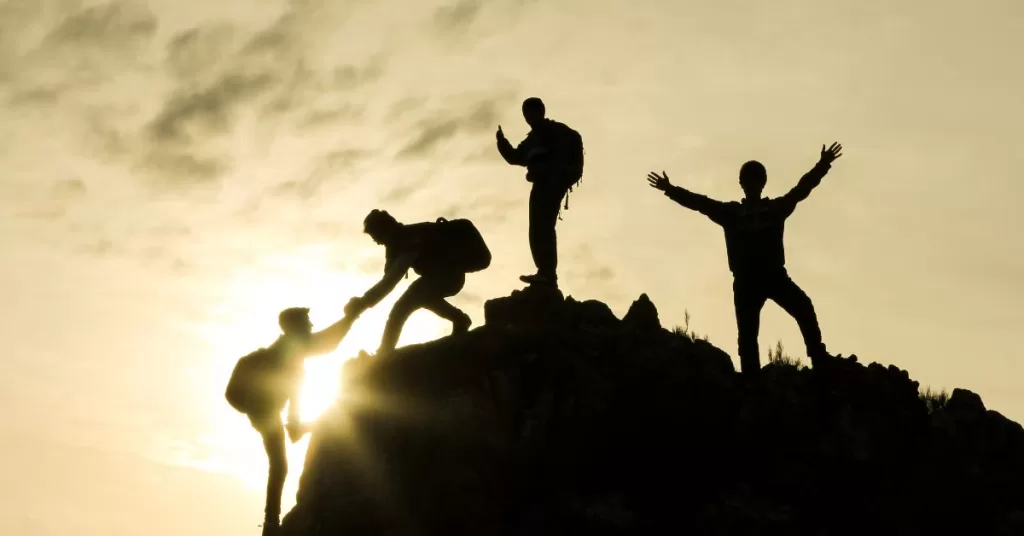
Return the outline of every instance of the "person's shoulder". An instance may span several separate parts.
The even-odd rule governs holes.
[[[294,338],[281,333],[274,342],[269,345],[258,350],[261,355],[261,360],[267,360],[276,362],[282,360],[295,351],[296,347]]]
[[[433,222],[422,222],[418,223],[405,225],[399,230],[396,238],[391,246],[398,253],[406,252],[417,249],[425,240],[425,234],[429,229],[433,227]]]
[[[571,132],[576,132],[576,130],[571,127],[566,123],[551,119],[547,119],[549,127],[553,129],[562,131]]]
[[[278,352],[284,348],[285,348],[288,340],[287,336],[281,333],[274,342],[260,350],[267,352]]]

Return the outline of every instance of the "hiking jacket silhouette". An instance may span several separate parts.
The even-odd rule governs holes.
[[[557,121],[545,118],[538,126],[532,128],[526,137],[514,148],[507,139],[498,140],[497,147],[503,158],[511,165],[523,166],[527,168],[526,180],[536,183],[558,182],[556,174],[567,171],[566,143],[570,128],[566,125]]]
[[[385,270],[386,274],[399,258],[406,255],[413,255],[414,259],[410,267],[419,276],[442,275],[452,271],[448,268],[446,260],[439,253],[437,245],[432,241],[434,221],[410,224],[402,224],[390,242],[385,245]]]
[[[724,228],[729,266],[735,277],[756,276],[783,270],[785,265],[783,238],[785,221],[793,212],[797,203],[806,198],[830,169],[831,164],[820,163],[803,175],[795,187],[779,198],[764,198],[739,202],[724,202],[712,199],[677,186],[669,186],[664,195],[683,206],[701,213]]]

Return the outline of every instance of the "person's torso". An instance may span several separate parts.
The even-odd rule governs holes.
[[[386,255],[388,259],[388,265],[396,259],[405,254],[412,254],[416,256],[411,267],[414,272],[421,276],[431,274],[443,268],[444,260],[439,254],[435,238],[435,224],[431,222],[424,222],[415,224],[403,225],[395,237],[386,247]]]
[[[755,202],[737,202],[729,203],[729,217],[722,223],[725,233],[730,269],[735,273],[743,274],[781,268],[785,265],[783,238],[786,215],[776,200],[766,198]]]
[[[267,367],[268,380],[272,386],[273,410],[281,411],[289,398],[299,390],[304,374],[304,362],[309,354],[309,341],[298,337],[282,335],[268,348],[270,351],[271,365]]]

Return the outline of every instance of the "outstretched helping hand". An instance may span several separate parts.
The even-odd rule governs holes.
[[[827,150],[823,144],[822,147],[820,159],[820,163],[827,164],[831,164],[835,160],[841,156],[842,145],[835,141]]]
[[[654,188],[661,191],[665,191],[672,186],[666,172],[662,170],[662,175],[659,176],[656,172],[650,172],[647,177],[649,185]]]

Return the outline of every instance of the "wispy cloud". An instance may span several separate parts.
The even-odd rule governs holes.
[[[435,153],[442,145],[461,134],[476,135],[491,131],[495,126],[500,116],[499,110],[512,102],[512,95],[504,93],[475,98],[459,99],[464,101],[457,106],[448,106],[432,112],[430,116],[420,120],[410,127],[415,134],[398,150],[397,156],[404,158],[417,158]]]
[[[452,4],[440,8],[436,10],[433,18],[433,22],[436,28],[444,32],[453,33],[461,32],[467,29],[474,21],[478,16],[481,8],[481,4],[480,0],[460,0]]]
[[[108,84],[114,72],[141,65],[144,56],[155,35],[158,26],[156,17],[145,5],[127,1],[116,1],[83,8],[76,2],[58,2],[45,9],[30,9],[22,2],[7,2],[0,12],[5,24],[0,25],[0,46],[13,51],[0,56],[0,80],[5,80],[11,87],[8,102],[15,105],[53,105],[72,93]],[[31,39],[32,33],[25,28],[48,28],[40,39]],[[11,36],[6,41],[2,37],[5,33]]]
[[[345,177],[353,177],[358,167],[373,157],[374,153],[365,149],[351,148],[332,151],[318,158],[312,170],[305,178],[288,180],[277,185],[271,191],[272,196],[281,197],[296,197],[302,200],[308,200],[320,193],[322,187],[329,182],[341,180]]]
[[[219,145],[210,142],[234,136],[243,118],[254,118],[255,122],[248,122],[249,128],[272,132],[282,128],[308,133],[326,126],[362,118],[364,104],[351,93],[378,80],[385,71],[387,58],[381,54],[337,65],[325,59],[310,37],[324,22],[318,16],[329,5],[321,1],[308,0],[304,2],[292,2],[284,13],[265,27],[247,32],[229,23],[215,23],[181,32],[169,41],[164,67],[175,81],[175,87],[144,127],[145,141],[143,165],[170,178],[180,174],[190,174],[199,181],[215,180],[232,169],[235,146],[229,143]],[[322,181],[314,170],[314,177],[281,185],[280,191],[298,193],[304,197],[312,195]],[[341,25],[348,11],[342,10],[336,23]]]
[[[276,81],[271,73],[248,73],[230,72],[222,76],[211,85],[194,90],[183,90],[173,95],[147,127],[148,133],[158,142],[191,142],[205,133],[223,133],[232,125],[233,113],[239,106],[267,91]]]
[[[241,32],[235,25],[225,22],[219,22],[196,27],[179,33],[172,37],[167,46],[165,67],[172,76],[183,81],[192,81],[201,79],[219,67],[236,52]]]
[[[124,53],[138,50],[142,44],[153,36],[157,28],[157,20],[149,8],[136,2],[124,1],[117,1],[85,8],[69,17],[56,27],[44,40],[44,45],[100,48],[105,52],[120,52]]]
[[[56,181],[51,187],[51,192],[52,198],[58,201],[68,201],[80,199],[86,195],[87,191],[87,185],[80,179],[74,178],[72,179],[65,179]]]

